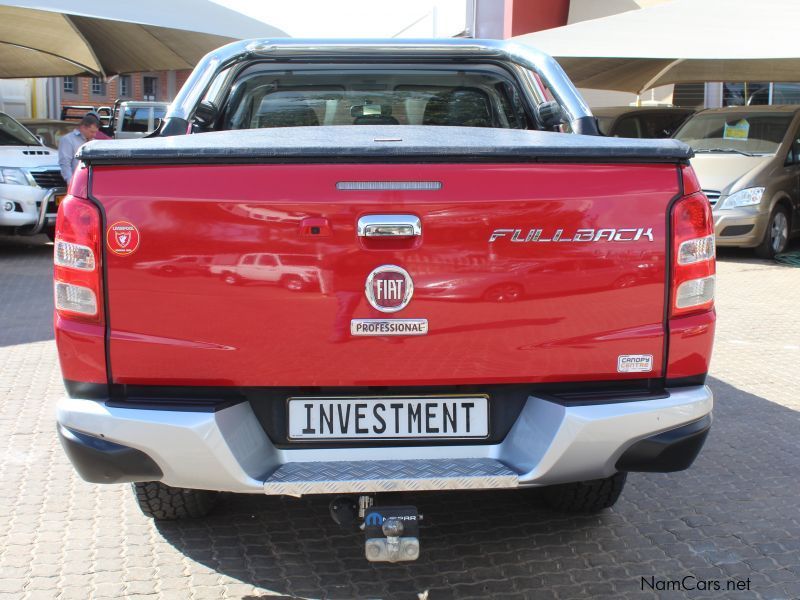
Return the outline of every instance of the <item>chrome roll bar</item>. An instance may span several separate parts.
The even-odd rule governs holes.
[[[515,64],[538,75],[561,107],[573,130],[577,132],[596,133],[596,125],[590,109],[558,63],[550,56],[535,48],[517,43],[498,40],[458,39],[434,40],[390,40],[350,39],[346,40],[262,39],[237,41],[212,51],[199,62],[167,111],[166,119],[179,119],[188,125],[198,105],[206,95],[212,83],[223,70],[240,61],[259,58],[281,60],[294,58],[313,59],[362,57],[372,60],[383,58],[392,59],[445,59],[449,58],[498,59]]]

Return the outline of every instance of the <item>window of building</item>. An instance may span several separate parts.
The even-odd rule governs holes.
[[[63,77],[63,93],[76,93],[76,77],[72,76]]]
[[[131,75],[119,75],[119,97],[129,97],[131,94]]]
[[[157,89],[158,79],[155,77],[147,76],[143,76],[143,100],[157,100],[158,91]]]
[[[98,77],[92,77],[91,84],[91,92],[93,95],[104,96],[106,95],[106,84],[104,80]]]
[[[705,104],[705,83],[679,83],[674,85],[673,102],[674,106],[702,109]]]

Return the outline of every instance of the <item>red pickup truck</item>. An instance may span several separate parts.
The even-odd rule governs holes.
[[[131,482],[143,512],[158,519],[202,516],[212,507],[216,492],[335,495],[331,513],[340,520],[364,518],[369,560],[412,560],[419,552],[416,508],[374,505],[378,492],[539,487],[554,509],[596,511],[616,502],[629,471],[680,471],[694,462],[711,424],[712,394],[705,384],[714,333],[714,236],[710,208],[688,163],[692,151],[678,141],[602,138],[581,98],[552,59],[535,51],[495,41],[319,43],[293,41],[243,42],[220,49],[200,63],[153,139],[90,143],[81,150],[82,165],[59,209],[55,255],[56,338],[68,396],[58,406],[58,430],[65,450],[84,480],[106,483]],[[281,268],[286,276],[306,273],[309,285],[282,285]]]

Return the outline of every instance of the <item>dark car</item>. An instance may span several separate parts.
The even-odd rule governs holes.
[[[600,131],[604,135],[612,137],[641,138],[668,138],[696,111],[692,108],[651,106],[646,107],[624,106],[608,107],[593,108],[592,112],[597,119]]]

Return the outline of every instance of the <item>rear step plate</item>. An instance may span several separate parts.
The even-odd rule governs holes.
[[[264,490],[267,495],[284,495],[299,496],[309,494],[334,494],[464,489],[512,488],[518,487],[518,475],[498,461],[486,458],[469,459],[397,460],[286,463],[277,469],[264,483]]]

